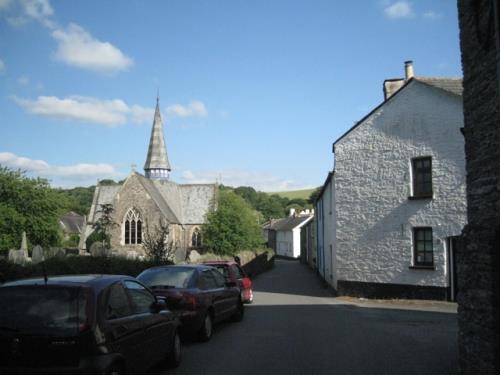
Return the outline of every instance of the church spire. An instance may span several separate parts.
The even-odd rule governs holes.
[[[152,129],[147,157],[144,167],[145,174],[147,178],[167,179],[171,168],[169,162],[163,134],[163,126],[159,106],[159,94],[158,94]]]

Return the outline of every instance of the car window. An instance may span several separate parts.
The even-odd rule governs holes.
[[[195,272],[194,268],[182,267],[161,267],[149,269],[143,272],[137,277],[138,280],[152,289],[157,288],[188,288]]]
[[[137,314],[146,313],[151,311],[151,307],[155,300],[154,296],[142,285],[134,281],[127,280],[124,283],[128,293],[131,298],[132,302],[132,313]]]
[[[44,286],[29,285],[25,286],[0,288],[0,300],[2,306],[0,310],[0,327],[30,334],[57,335],[62,337],[74,335],[86,321],[86,299],[82,288],[74,287]]]
[[[215,270],[211,270],[212,275],[213,274],[217,288],[221,288],[225,286],[225,279],[223,275],[218,271],[214,269]]]
[[[210,270],[203,270],[199,278],[198,288],[205,290],[218,288],[215,280]]]
[[[229,271],[227,266],[223,265],[216,265],[217,270],[225,277],[223,278],[229,278]]]
[[[233,273],[237,279],[241,279],[245,277],[246,277],[244,273],[241,269],[241,268],[236,265],[233,265],[231,266]]]
[[[131,308],[129,302],[127,295],[120,282],[114,284],[109,287],[108,298],[106,310],[106,319],[114,319],[124,317],[132,314]]]

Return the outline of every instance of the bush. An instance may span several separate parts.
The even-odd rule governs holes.
[[[22,266],[4,260],[0,260],[0,282],[36,277],[43,277],[44,273],[44,266],[47,276],[82,274],[115,274],[126,275],[135,277],[144,270],[157,265],[150,261],[133,260],[120,257],[101,257],[79,256],[69,256],[65,257],[54,257],[36,265],[28,264]],[[163,264],[172,264],[170,261]]]

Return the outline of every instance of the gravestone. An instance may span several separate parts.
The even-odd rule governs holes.
[[[178,263],[186,261],[187,251],[185,248],[177,248],[175,252],[173,257],[174,263]]]
[[[24,230],[22,233],[22,239],[20,251],[23,251],[26,258],[28,257],[28,253],[27,238],[26,233]]]
[[[101,242],[95,242],[91,245],[90,250],[90,254],[95,257],[102,257],[109,256],[111,253],[111,251],[104,246]]]
[[[32,255],[32,263],[35,264],[42,262],[45,260],[43,248],[39,245],[37,245],[33,248]]]
[[[30,260],[26,255],[27,251],[21,250],[10,249],[9,252],[8,257],[8,261],[13,263],[22,265],[29,262]]]
[[[192,263],[196,263],[200,260],[201,256],[200,253],[195,250],[191,250],[190,254],[189,255],[189,262]]]

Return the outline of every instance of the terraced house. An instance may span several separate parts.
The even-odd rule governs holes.
[[[463,134],[462,87],[462,79],[417,77],[413,74],[413,63],[405,62],[405,79],[391,79],[384,82],[384,101],[333,143],[334,171],[330,173],[317,203],[318,225],[317,249],[323,278],[340,294],[374,297],[409,297],[413,298],[454,299],[456,291],[455,240],[466,223],[465,162]]]

